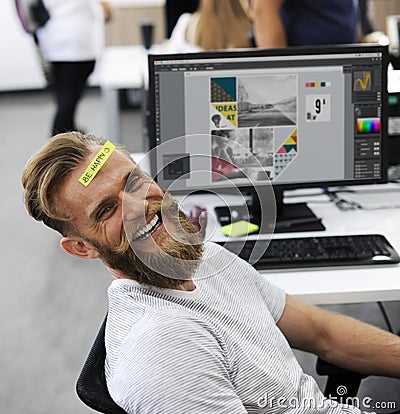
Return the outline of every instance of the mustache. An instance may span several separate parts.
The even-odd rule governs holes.
[[[147,215],[152,217],[157,214],[161,217],[162,215],[167,214],[169,218],[174,220],[178,220],[179,216],[179,209],[177,204],[169,193],[165,193],[162,200],[157,200],[153,202],[149,205],[145,216],[143,216],[143,221],[140,228],[129,229],[124,226],[121,232],[121,243],[114,249],[118,253],[125,253],[129,249],[134,236],[137,232],[139,230],[145,225]]]

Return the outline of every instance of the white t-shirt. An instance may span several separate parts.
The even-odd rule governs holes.
[[[44,54],[47,60],[52,61],[81,61],[94,60],[98,57],[104,42],[104,19],[102,9],[99,0],[43,0],[50,14],[50,18],[44,27],[38,30],[38,38]]]
[[[358,409],[345,407],[324,398],[314,379],[303,372],[282,332],[275,326],[285,308],[285,292],[271,284],[251,266],[218,245],[206,242],[203,259],[194,278],[196,291],[183,291],[146,288],[131,280],[121,279],[113,281],[109,289],[109,310],[105,338],[107,353],[105,368],[108,387],[112,397],[127,413],[146,414],[181,414],[308,413],[360,413]]]

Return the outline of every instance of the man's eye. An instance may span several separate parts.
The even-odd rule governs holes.
[[[127,182],[125,187],[125,191],[128,192],[130,192],[134,190],[137,185],[140,179],[140,177],[130,177]]]
[[[100,211],[97,217],[98,221],[99,220],[103,219],[110,215],[114,208],[113,206],[108,206],[100,210]]]

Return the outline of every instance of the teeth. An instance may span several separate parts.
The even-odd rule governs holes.
[[[140,238],[145,238],[142,236],[146,235],[146,237],[154,228],[158,223],[159,221],[158,215],[155,215],[153,218],[147,225],[137,232],[135,234],[132,239],[134,241],[138,240]]]

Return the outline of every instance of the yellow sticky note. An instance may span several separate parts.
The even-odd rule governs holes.
[[[235,222],[221,227],[221,230],[226,236],[231,237],[238,237],[253,233],[259,230],[259,226],[257,225],[244,220],[240,220],[240,221]]]
[[[100,150],[95,156],[79,179],[79,182],[83,184],[84,186],[88,186],[102,167],[110,155],[111,155],[116,146],[109,141],[107,141]]]

